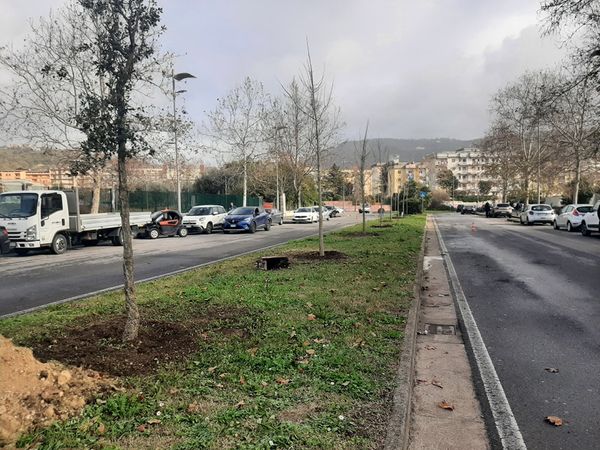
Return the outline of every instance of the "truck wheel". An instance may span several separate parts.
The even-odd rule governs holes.
[[[213,225],[210,221],[206,226],[205,230],[205,234],[211,234],[213,230]]]
[[[59,255],[64,254],[67,250],[68,246],[68,242],[66,237],[62,234],[56,234],[53,239],[52,241],[51,248],[52,253]]]
[[[155,228],[153,228],[149,230],[147,234],[150,239],[157,239],[159,236],[159,231]]]
[[[265,225],[264,228],[265,231],[269,231],[271,227],[271,222],[272,221],[268,220]]]
[[[124,240],[122,228],[119,228],[117,236],[113,236],[111,237],[111,241],[114,246],[123,246],[123,242]]]
[[[183,227],[178,230],[178,235],[181,237],[186,237],[188,235],[188,231],[187,228],[183,228]]]
[[[29,253],[29,249],[23,248],[15,248],[15,250],[16,254],[20,256],[24,256],[28,254]]]

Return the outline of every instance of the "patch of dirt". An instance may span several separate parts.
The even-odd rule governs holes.
[[[341,236],[345,237],[358,238],[375,237],[380,236],[380,233],[376,232],[372,232],[366,231],[368,232],[364,233],[360,231],[355,231],[357,232],[351,232],[345,233]]]
[[[390,228],[394,226],[391,224],[382,224],[380,225],[371,225],[371,228]]]
[[[67,419],[79,413],[90,399],[97,393],[115,388],[113,382],[96,372],[79,368],[69,368],[57,363],[43,363],[34,358],[31,349],[14,345],[11,340],[0,336],[0,447],[12,445],[22,433],[34,428],[49,425],[55,421]]]
[[[48,338],[32,343],[34,354],[43,361],[56,360],[72,365],[85,367],[116,376],[142,375],[154,372],[160,365],[180,361],[198,351],[198,339],[209,339],[208,331],[225,336],[245,338],[249,335],[248,331],[236,326],[237,319],[249,315],[248,309],[242,308],[209,308],[198,316],[185,321],[173,322],[154,320],[142,320],[139,331],[139,339],[132,343],[124,344],[121,340],[125,316],[115,316],[65,330],[61,336]]]
[[[323,257],[320,256],[319,251],[308,251],[295,253],[289,255],[291,260],[300,262],[305,261],[309,261],[338,260],[342,260],[348,258],[348,257],[345,253],[337,251],[325,251],[325,256]]]
[[[307,404],[300,404],[296,405],[292,408],[283,411],[278,414],[278,418],[282,421],[294,423],[299,424],[311,417],[310,416],[319,411],[319,406],[315,403],[309,403]]]

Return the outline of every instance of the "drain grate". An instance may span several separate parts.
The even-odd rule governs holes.
[[[456,330],[454,325],[434,324],[430,324],[426,323],[425,326],[425,330],[427,334],[448,335],[456,335]]]

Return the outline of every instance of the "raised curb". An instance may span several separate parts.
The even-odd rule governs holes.
[[[408,313],[402,351],[400,357],[400,361],[396,375],[396,386],[393,396],[393,404],[391,416],[387,429],[384,450],[403,450],[408,448],[414,378],[414,370],[416,353],[417,324],[421,302],[420,295],[423,278],[423,262],[427,232],[426,225],[426,219],[423,229],[423,235],[418,260],[416,277],[414,286],[413,303]]]

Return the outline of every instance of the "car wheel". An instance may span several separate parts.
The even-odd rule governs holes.
[[[188,234],[188,229],[183,227],[178,230],[178,235],[181,237],[186,237]]]
[[[59,255],[63,254],[67,251],[68,245],[67,237],[62,234],[56,234],[53,239],[52,241],[51,248],[52,253]]]
[[[553,226],[554,230],[559,230],[559,227],[557,222],[556,219],[553,223]],[[569,227],[569,223],[567,223],[567,230]]]
[[[24,256],[28,254],[29,253],[29,249],[23,248],[16,248],[15,251],[16,254],[20,256]]]
[[[150,239],[156,239],[158,238],[160,234],[158,230],[159,229],[153,228],[149,230],[147,234]]]
[[[265,231],[269,231],[271,227],[271,220],[268,220],[265,225],[264,228]]]
[[[209,222],[206,227],[205,230],[205,234],[211,234],[213,231],[213,224],[210,222]]]
[[[283,225],[283,218],[281,218],[278,223],[280,226]]]
[[[570,221],[567,222],[567,226],[566,228],[568,232],[570,232],[574,231],[574,229]]]
[[[521,225],[525,225],[525,224],[522,217],[519,217],[520,223]]]
[[[591,236],[591,232],[588,229],[585,223],[586,222],[582,222],[581,227],[581,234],[584,236]]]
[[[256,224],[255,222],[251,222],[249,229],[250,234],[251,233],[255,233],[256,231]]]

